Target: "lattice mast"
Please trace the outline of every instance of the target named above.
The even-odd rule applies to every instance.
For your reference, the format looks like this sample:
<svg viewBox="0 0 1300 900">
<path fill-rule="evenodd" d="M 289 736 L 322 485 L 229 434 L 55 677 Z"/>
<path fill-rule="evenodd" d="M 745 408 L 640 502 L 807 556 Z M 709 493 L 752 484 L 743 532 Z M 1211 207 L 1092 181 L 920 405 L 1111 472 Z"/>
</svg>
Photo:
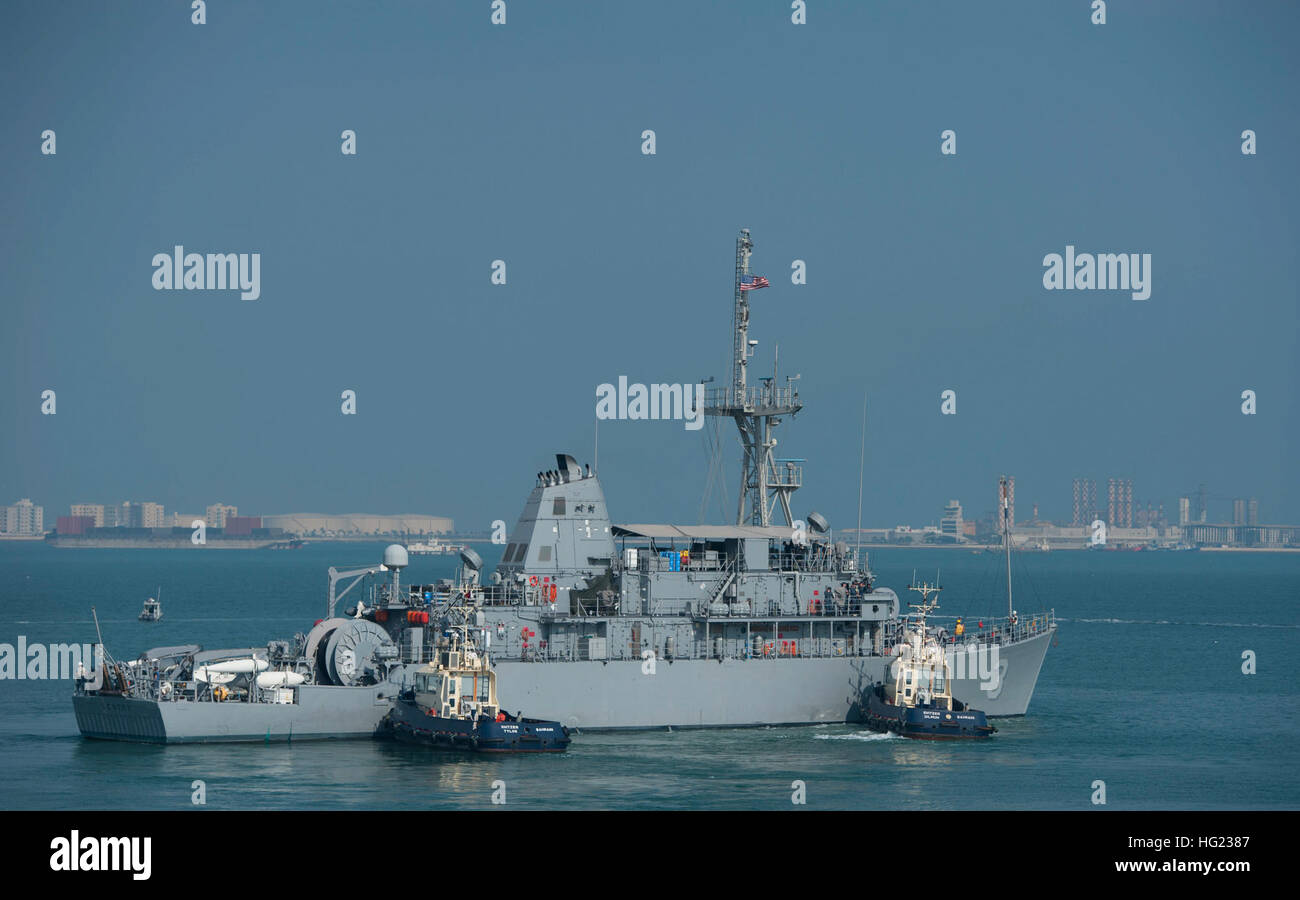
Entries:
<svg viewBox="0 0 1300 900">
<path fill-rule="evenodd" d="M 802 469 L 793 460 L 776 460 L 772 452 L 777 443 L 773 433 L 784 415 L 794 415 L 802 408 L 794 382 L 799 376 L 787 377 L 785 385 L 778 385 L 775 365 L 772 378 L 762 377 L 758 386 L 750 387 L 747 382 L 747 368 L 757 343 L 748 338 L 750 304 L 747 291 L 741 288 L 743 280 L 750 275 L 750 261 L 753 245 L 748 229 L 742 229 L 737 239 L 733 291 L 734 305 L 732 371 L 729 387 L 708 391 L 705 414 L 732 418 L 737 426 L 743 450 L 741 490 L 739 496 L 737 525 L 769 526 L 778 508 L 787 525 L 794 525 L 789 496 L 801 485 Z"/>
</svg>

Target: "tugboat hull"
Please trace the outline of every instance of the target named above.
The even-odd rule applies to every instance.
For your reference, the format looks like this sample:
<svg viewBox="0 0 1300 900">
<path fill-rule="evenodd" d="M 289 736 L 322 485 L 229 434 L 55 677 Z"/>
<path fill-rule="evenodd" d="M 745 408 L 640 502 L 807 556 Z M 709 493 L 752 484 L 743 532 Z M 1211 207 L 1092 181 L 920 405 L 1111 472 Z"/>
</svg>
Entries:
<svg viewBox="0 0 1300 900">
<path fill-rule="evenodd" d="M 948 740 L 987 739 L 997 730 L 987 722 L 986 714 L 975 709 L 949 710 L 922 706 L 902 707 L 886 702 L 880 695 L 879 689 L 868 689 L 850 710 L 848 721 L 861 723 L 873 731 L 895 733 L 908 738 L 928 740 Z"/>
<path fill-rule="evenodd" d="M 500 722 L 482 716 L 475 721 L 432 716 L 410 701 L 398 700 L 379 726 L 375 736 L 426 745 L 439 749 L 485 753 L 527 753 L 564 752 L 570 743 L 569 730 L 559 722 L 525 718 L 508 719 Z"/>
</svg>

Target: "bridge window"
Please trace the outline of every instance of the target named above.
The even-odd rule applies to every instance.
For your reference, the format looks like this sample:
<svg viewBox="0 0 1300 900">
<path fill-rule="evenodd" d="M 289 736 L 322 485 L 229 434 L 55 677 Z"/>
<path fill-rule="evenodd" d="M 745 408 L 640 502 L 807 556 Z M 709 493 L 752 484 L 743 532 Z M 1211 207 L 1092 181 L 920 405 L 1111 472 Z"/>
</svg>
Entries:
<svg viewBox="0 0 1300 900">
<path fill-rule="evenodd" d="M 566 513 L 566 499 L 562 496 L 554 498 L 553 509 L 553 516 L 564 516 Z"/>
</svg>

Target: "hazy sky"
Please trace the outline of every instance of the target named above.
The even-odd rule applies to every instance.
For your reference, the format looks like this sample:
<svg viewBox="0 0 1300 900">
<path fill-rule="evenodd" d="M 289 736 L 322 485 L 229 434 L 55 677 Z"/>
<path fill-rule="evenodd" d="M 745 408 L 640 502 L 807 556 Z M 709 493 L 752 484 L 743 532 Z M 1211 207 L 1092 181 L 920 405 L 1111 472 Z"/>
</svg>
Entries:
<svg viewBox="0 0 1300 900">
<path fill-rule="evenodd" d="M 1085 2 L 808 2 L 808 25 L 791 25 L 789 2 L 508 3 L 507 25 L 491 26 L 489 1 L 260 4 L 211 0 L 205 25 L 191 25 L 188 2 L 6 2 L 0 10 L 1 201 L 0 504 L 30 495 L 52 520 L 72 503 L 150 499 L 187 513 L 221 500 L 248 512 L 424 512 L 454 516 L 463 529 L 516 518 L 534 476 L 560 449 L 590 461 L 597 384 L 725 379 L 729 364 L 732 264 L 737 229 L 752 228 L 755 270 L 773 283 L 754 295 L 755 374 L 770 372 L 775 343 L 808 408 L 780 428 L 778 454 L 807 459 L 795 513 L 819 509 L 841 528 L 856 518 L 862 394 L 869 396 L 865 523 L 934 522 L 950 497 L 974 516 L 992 507 L 998 472 L 1017 475 L 1018 514 L 1069 520 L 1072 476 L 1133 478 L 1135 500 L 1166 503 L 1206 483 L 1214 519 L 1230 516 L 1230 498 L 1258 496 L 1264 521 L 1300 522 L 1296 169 L 1300 10 L 1295 3 L 1112 2 L 1100 27 Z M 704 434 L 673 422 L 601 422 L 599 464 L 615 521 L 697 521 L 707 462 Z M 261 298 L 250 302 L 229 291 L 154 291 L 152 257 L 178 244 L 193 252 L 260 252 Z M 1080 252 L 1152 254 L 1151 293 L 1044 290 L 1044 255 Z M 726 422 L 727 519 L 733 514 L 740 462 L 733 426 Z M 807 261 L 807 285 L 791 285 L 791 260 Z M 490 284 L 492 260 L 506 260 L 508 284 Z M 340 414 L 343 390 L 356 390 L 358 415 Z M 941 392 L 957 392 L 957 415 L 940 415 Z M 41 391 L 56 390 L 57 414 L 41 415 Z M 357 132 L 357 155 L 340 153 L 342 130 Z M 43 130 L 57 132 L 57 155 L 41 155 Z M 957 155 L 940 154 L 943 130 L 955 130 Z M 1241 154 L 1244 129 L 1257 133 L 1258 155 Z M 1245 389 L 1257 391 L 1257 415 L 1240 412 Z M 642 130 L 656 131 L 656 155 L 642 155 Z"/>
</svg>

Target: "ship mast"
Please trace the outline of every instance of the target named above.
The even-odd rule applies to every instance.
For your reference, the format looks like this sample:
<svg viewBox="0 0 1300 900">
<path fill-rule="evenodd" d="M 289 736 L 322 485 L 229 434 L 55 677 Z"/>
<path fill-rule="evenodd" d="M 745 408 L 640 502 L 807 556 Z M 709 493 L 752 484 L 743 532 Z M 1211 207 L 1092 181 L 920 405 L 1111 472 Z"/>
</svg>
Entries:
<svg viewBox="0 0 1300 900">
<path fill-rule="evenodd" d="M 1006 476 L 999 476 L 999 487 L 1001 502 L 1002 529 L 1006 563 L 1008 610 L 1008 617 L 1012 616 L 1014 612 L 1012 603 L 1011 566 L 1011 540 L 1009 520 L 1008 480 Z"/>
<path fill-rule="evenodd" d="M 801 485 L 802 469 L 790 460 L 780 469 L 772 452 L 777 443 L 772 433 L 784 415 L 795 415 L 802 407 L 792 382 L 798 377 L 788 377 L 785 387 L 778 386 L 776 368 L 772 378 L 761 378 L 761 386 L 751 387 L 747 384 L 747 366 L 757 344 L 748 338 L 749 309 L 748 291 L 741 289 L 742 279 L 750 274 L 749 263 L 753 245 L 748 229 L 742 229 L 737 239 L 735 260 L 732 371 L 729 386 L 708 391 L 705 411 L 707 415 L 731 417 L 737 425 L 743 450 L 742 475 L 737 518 L 737 525 L 769 526 L 778 507 L 787 524 L 794 525 L 789 496 Z"/>
</svg>

